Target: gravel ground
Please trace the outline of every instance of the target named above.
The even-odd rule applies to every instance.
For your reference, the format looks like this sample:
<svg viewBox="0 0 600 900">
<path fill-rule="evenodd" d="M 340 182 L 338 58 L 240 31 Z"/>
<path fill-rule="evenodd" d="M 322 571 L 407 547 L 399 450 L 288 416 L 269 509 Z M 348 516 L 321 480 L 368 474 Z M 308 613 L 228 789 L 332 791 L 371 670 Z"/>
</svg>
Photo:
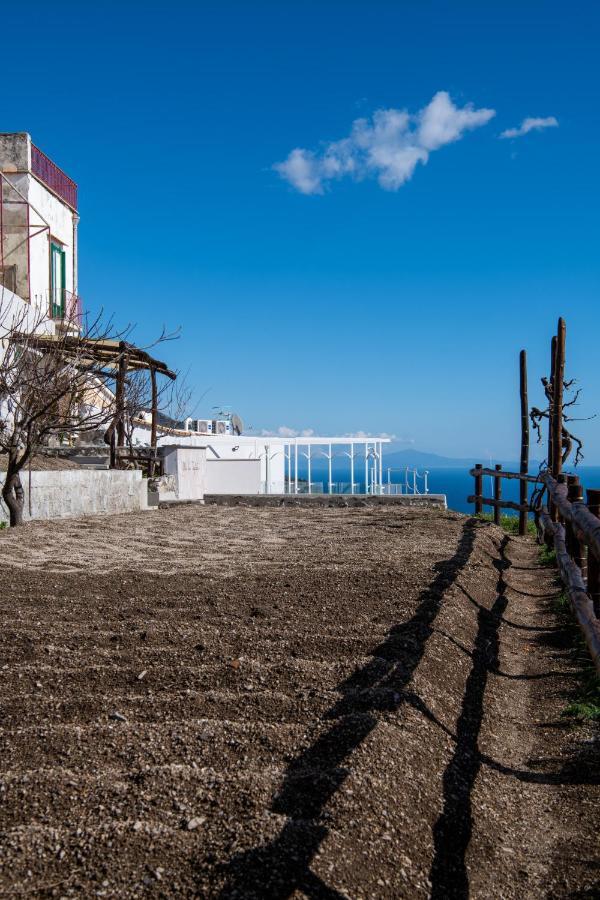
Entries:
<svg viewBox="0 0 600 900">
<path fill-rule="evenodd" d="M 0 895 L 52 897 L 388 898 L 593 897 L 600 895 L 596 818 L 600 765 L 597 736 L 560 718 L 574 687 L 573 662 L 550 606 L 557 589 L 552 572 L 538 567 L 536 545 L 454 513 L 392 507 L 347 509 L 188 507 L 134 515 L 31 524 L 21 530 L 0 532 L 4 579 L 0 607 L 0 842 Z"/>
</svg>

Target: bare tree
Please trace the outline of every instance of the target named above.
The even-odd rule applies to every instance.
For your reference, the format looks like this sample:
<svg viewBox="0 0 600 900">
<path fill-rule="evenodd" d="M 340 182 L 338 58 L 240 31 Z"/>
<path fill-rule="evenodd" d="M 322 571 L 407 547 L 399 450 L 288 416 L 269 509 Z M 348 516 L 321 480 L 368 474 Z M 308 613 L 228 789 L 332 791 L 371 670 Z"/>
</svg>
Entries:
<svg viewBox="0 0 600 900">
<path fill-rule="evenodd" d="M 23 523 L 24 493 L 20 472 L 52 437 L 64 440 L 70 436 L 101 427 L 114 416 L 110 387 L 111 373 L 102 367 L 95 365 L 85 342 L 118 338 L 110 322 L 106 323 L 99 317 L 85 324 L 80 331 L 65 329 L 54 332 L 54 327 L 46 312 L 18 301 L 11 294 L 10 302 L 0 297 L 0 453 L 7 456 L 7 471 L 1 495 L 9 511 L 11 527 Z"/>
<path fill-rule="evenodd" d="M 585 421 L 596 416 L 580 418 L 573 417 L 564 411 L 577 405 L 582 390 L 574 387 L 576 383 L 574 379 L 568 381 L 563 381 L 563 387 L 566 392 L 572 392 L 572 396 L 568 401 L 563 403 L 563 421 L 561 439 L 561 446 L 558 451 L 561 455 L 563 465 L 566 463 L 575 446 L 576 450 L 574 461 L 575 467 L 583 458 L 583 441 L 571 432 L 564 423 L 576 421 Z M 551 382 L 547 377 L 542 377 L 541 381 L 547 402 L 547 406 L 543 409 L 533 406 L 530 411 L 532 426 L 536 432 L 538 444 L 542 442 L 542 424 L 544 420 L 550 422 L 553 403 L 553 390 Z"/>
</svg>

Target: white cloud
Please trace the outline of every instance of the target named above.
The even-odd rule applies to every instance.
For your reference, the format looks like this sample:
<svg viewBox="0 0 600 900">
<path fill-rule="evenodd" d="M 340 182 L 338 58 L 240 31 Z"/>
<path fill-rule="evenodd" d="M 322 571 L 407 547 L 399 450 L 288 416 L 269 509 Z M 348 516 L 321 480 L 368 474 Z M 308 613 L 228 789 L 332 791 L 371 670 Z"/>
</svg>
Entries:
<svg viewBox="0 0 600 900">
<path fill-rule="evenodd" d="M 305 194 L 322 194 L 328 182 L 348 176 L 358 180 L 374 176 L 384 190 L 396 191 L 411 178 L 418 164 L 426 164 L 431 152 L 460 139 L 465 132 L 485 125 L 496 113 L 491 109 L 476 109 L 470 103 L 461 108 L 455 106 L 447 92 L 439 91 L 428 105 L 414 115 L 393 108 L 377 110 L 371 120 L 363 118 L 354 121 L 349 136 L 339 141 L 325 144 L 320 153 L 300 148 L 293 149 L 286 160 L 274 165 L 274 169 L 298 191 Z"/>
<path fill-rule="evenodd" d="M 370 439 L 388 439 L 394 441 L 399 440 L 408 443 L 414 443 L 414 440 L 409 438 L 402 438 L 398 439 L 396 435 L 390 433 L 384 432 L 373 433 L 360 430 L 356 432 L 346 433 L 344 437 L 354 438 L 367 440 Z"/>
<path fill-rule="evenodd" d="M 542 118 L 529 117 L 524 119 L 519 127 L 507 129 L 500 134 L 500 138 L 515 138 L 523 136 L 533 130 L 538 131 L 551 127 L 558 127 L 558 120 L 553 116 Z"/>
<path fill-rule="evenodd" d="M 261 436 L 269 437 L 282 437 L 286 438 L 299 437 L 312 437 L 315 433 L 313 429 L 308 428 L 300 430 L 288 427 L 288 426 L 283 425 L 274 430 L 263 429 L 261 432 Z"/>
</svg>

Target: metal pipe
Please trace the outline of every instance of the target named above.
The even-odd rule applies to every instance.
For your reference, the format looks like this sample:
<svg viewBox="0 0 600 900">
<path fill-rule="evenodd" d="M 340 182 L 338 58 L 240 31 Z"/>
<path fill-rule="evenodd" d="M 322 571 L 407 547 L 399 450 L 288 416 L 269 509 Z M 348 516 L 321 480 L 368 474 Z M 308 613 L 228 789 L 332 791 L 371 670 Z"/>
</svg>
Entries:
<svg viewBox="0 0 600 900">
<path fill-rule="evenodd" d="M 307 460 L 308 482 L 308 493 L 311 494 L 311 446 L 309 443 L 307 446 Z"/>
<path fill-rule="evenodd" d="M 294 493 L 297 494 L 298 492 L 298 444 L 296 438 L 295 445 L 295 486 Z"/>
</svg>

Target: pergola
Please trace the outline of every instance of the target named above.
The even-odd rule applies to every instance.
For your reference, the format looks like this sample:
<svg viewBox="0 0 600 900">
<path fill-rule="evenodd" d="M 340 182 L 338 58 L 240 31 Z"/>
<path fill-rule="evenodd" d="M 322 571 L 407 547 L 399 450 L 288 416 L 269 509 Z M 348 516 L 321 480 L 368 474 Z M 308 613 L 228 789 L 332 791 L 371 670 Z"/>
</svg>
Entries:
<svg viewBox="0 0 600 900">
<path fill-rule="evenodd" d="M 287 489 L 289 493 L 299 493 L 301 485 L 298 475 L 298 465 L 299 455 L 306 459 L 307 479 L 307 492 L 312 494 L 311 481 L 311 469 L 314 458 L 318 456 L 326 458 L 328 462 L 328 478 L 327 493 L 333 493 L 332 468 L 332 461 L 334 457 L 334 448 L 343 448 L 340 454 L 348 458 L 350 467 L 350 493 L 355 494 L 355 473 L 358 467 L 364 467 L 365 493 L 383 494 L 383 445 L 390 442 L 390 438 L 378 437 L 326 437 L 308 436 L 304 437 L 283 438 L 285 459 Z"/>
<path fill-rule="evenodd" d="M 146 351 L 124 340 L 96 339 L 64 334 L 28 334 L 22 336 L 28 347 L 44 352 L 58 352 L 64 360 L 101 377 L 115 378 L 115 413 L 104 438 L 111 448 L 111 468 L 117 467 L 118 450 L 125 447 L 125 386 L 128 371 L 146 370 L 150 372 L 151 384 L 151 448 L 155 452 L 157 444 L 158 392 L 157 375 L 162 375 L 173 381 L 177 376 L 164 362 L 153 357 Z"/>
</svg>

